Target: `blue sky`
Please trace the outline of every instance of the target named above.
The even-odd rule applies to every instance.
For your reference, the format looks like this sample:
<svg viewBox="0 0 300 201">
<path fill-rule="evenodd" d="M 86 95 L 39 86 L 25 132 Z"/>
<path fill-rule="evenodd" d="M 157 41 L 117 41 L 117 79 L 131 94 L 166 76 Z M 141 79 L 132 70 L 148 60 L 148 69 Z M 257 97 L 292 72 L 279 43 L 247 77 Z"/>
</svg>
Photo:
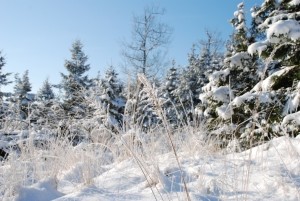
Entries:
<svg viewBox="0 0 300 201">
<path fill-rule="evenodd" d="M 142 14 L 144 6 L 154 3 L 167 10 L 162 20 L 173 28 L 172 40 L 168 52 L 168 58 L 174 59 L 182 66 L 187 65 L 187 55 L 193 44 L 203 38 L 205 29 L 220 32 L 225 40 L 234 31 L 228 22 L 232 17 L 237 5 L 242 0 L 190 0 L 186 1 L 174 0 L 149 1 L 145 0 L 40 0 L 0 0 L 0 23 L 1 27 L 0 36 L 0 49 L 8 62 L 3 71 L 22 74 L 28 68 L 34 93 L 40 88 L 44 80 L 48 77 L 51 83 L 56 84 L 61 81 L 60 72 L 65 72 L 64 61 L 70 58 L 70 48 L 75 39 L 79 39 L 84 43 L 84 52 L 88 55 L 91 66 L 90 76 L 94 78 L 99 70 L 102 75 L 106 68 L 111 64 L 118 68 L 122 62 L 120 53 L 122 40 L 130 40 L 130 35 L 132 24 L 132 16 Z M 254 5 L 260 5 L 263 0 L 244 0 L 246 7 L 247 14 L 251 15 L 249 9 Z M 14 84 L 2 89 L 4 91 L 11 91 Z M 10 80 L 14 80 L 12 75 Z"/>
</svg>

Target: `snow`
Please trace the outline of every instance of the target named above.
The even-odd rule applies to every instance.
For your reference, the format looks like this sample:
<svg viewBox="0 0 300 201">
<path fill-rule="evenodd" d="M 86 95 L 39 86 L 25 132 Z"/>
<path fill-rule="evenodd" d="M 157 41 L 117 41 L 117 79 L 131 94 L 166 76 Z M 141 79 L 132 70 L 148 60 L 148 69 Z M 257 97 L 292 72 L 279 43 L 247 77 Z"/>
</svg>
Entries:
<svg viewBox="0 0 300 201">
<path fill-rule="evenodd" d="M 33 185 L 29 187 L 22 187 L 20 190 L 19 195 L 16 199 L 15 201 L 48 201 L 53 200 L 62 196 L 64 195 L 58 191 L 57 191 L 55 182 L 53 179 L 49 179 L 47 180 L 38 182 L 38 183 Z"/>
<path fill-rule="evenodd" d="M 7 149 L 5 148 L 9 147 L 9 143 L 5 141 L 1 140 L 0 141 L 0 149 Z"/>
<path fill-rule="evenodd" d="M 229 102 L 229 98 L 234 95 L 232 93 L 232 92 L 228 86 L 221 86 L 213 90 L 213 94 L 212 95 L 215 100 L 223 102 Z"/>
<path fill-rule="evenodd" d="M 298 40 L 300 37 L 300 25 L 298 21 L 291 19 L 287 20 L 280 20 L 271 25 L 267 31 L 267 38 L 269 42 L 273 43 L 277 43 L 282 42 L 283 39 L 280 38 L 282 35 L 294 41 Z"/>
<path fill-rule="evenodd" d="M 199 99 L 200 99 L 202 103 L 206 103 L 209 98 L 212 98 L 217 101 L 224 102 L 230 102 L 230 97 L 233 97 L 233 93 L 232 92 L 228 86 L 222 86 L 218 87 L 211 85 L 213 83 L 209 83 L 202 88 L 202 89 L 204 92 L 199 95 Z"/>
<path fill-rule="evenodd" d="M 289 98 L 285 105 L 284 110 L 283 108 L 283 113 L 284 115 L 296 111 L 299 106 L 300 100 L 300 92 L 298 93 L 292 97 Z"/>
<path fill-rule="evenodd" d="M 272 140 L 262 145 L 240 153 L 235 153 L 233 149 L 235 149 L 239 146 L 237 141 L 233 140 L 228 148 L 229 153 L 225 154 L 217 152 L 205 153 L 205 151 L 200 151 L 192 154 L 188 151 L 179 151 L 178 156 L 182 167 L 182 171 L 177 167 L 175 157 L 170 153 L 153 156 L 154 160 L 142 161 L 143 166 L 139 166 L 136 161 L 132 158 L 106 166 L 104 171 L 93 177 L 91 183 L 83 183 L 79 186 L 74 187 L 72 183 L 65 182 L 68 175 L 80 176 L 76 167 L 71 169 L 55 179 L 49 179 L 38 181 L 34 185 L 21 187 L 16 193 L 17 197 L 10 200 L 21 201 L 31 201 L 35 200 L 42 201 L 96 201 L 101 200 L 105 201 L 118 200 L 126 201 L 145 200 L 186 200 L 186 195 L 183 189 L 182 177 L 185 179 L 191 200 L 268 200 L 272 201 L 291 200 L 300 200 L 300 162 L 299 158 L 300 152 L 300 138 L 279 137 Z M 9 200 L 3 197 L 2 200 Z M 144 171 L 144 175 L 141 169 L 142 167 Z"/>
<path fill-rule="evenodd" d="M 228 74 L 229 76 L 230 71 L 227 67 L 225 70 L 217 71 L 213 72 L 210 76 L 209 74 L 209 81 L 212 82 L 216 80 L 220 80 L 222 78 L 224 79 Z"/>
<path fill-rule="evenodd" d="M 248 92 L 240 96 L 234 98 L 232 102 L 230 103 L 234 106 L 240 107 L 242 104 L 252 101 L 250 100 L 258 99 L 259 103 L 268 103 L 272 102 L 271 95 L 269 92 L 258 92 L 260 93 L 254 92 Z"/>
<path fill-rule="evenodd" d="M 224 62 L 227 63 L 225 62 L 230 62 L 230 67 L 244 68 L 243 67 L 243 62 L 245 59 L 249 59 L 250 57 L 248 53 L 246 52 L 241 52 L 237 53 L 231 57 L 230 58 L 226 58 Z"/>
<path fill-rule="evenodd" d="M 273 80 L 277 77 L 279 77 L 287 73 L 294 68 L 295 68 L 295 66 L 291 66 L 289 67 L 282 67 L 283 69 L 277 71 L 272 74 L 268 77 L 262 81 L 256 84 L 253 89 L 252 91 L 270 91 L 272 87 L 273 86 L 275 81 Z"/>
<path fill-rule="evenodd" d="M 296 6 L 300 4 L 300 0 L 293 0 L 289 2 L 289 5 Z"/>
<path fill-rule="evenodd" d="M 240 9 L 244 7 L 244 3 L 242 2 L 240 3 L 239 3 L 237 7 Z"/>
<path fill-rule="evenodd" d="M 283 120 L 282 123 L 282 125 L 285 125 L 290 123 L 291 122 L 295 124 L 296 126 L 300 126 L 300 111 L 298 111 L 298 112 L 286 115 Z"/>
<path fill-rule="evenodd" d="M 258 42 L 251 44 L 248 48 L 248 50 L 247 50 L 250 55 L 254 55 L 255 53 L 259 53 L 258 54 L 260 57 L 262 53 L 265 49 L 266 51 L 267 46 L 267 42 Z"/>
<path fill-rule="evenodd" d="M 244 21 L 243 23 L 239 24 L 236 28 L 236 30 L 246 30 L 246 25 Z"/>
<path fill-rule="evenodd" d="M 226 105 L 223 105 L 221 106 L 217 108 L 216 107 L 216 111 L 218 115 L 219 116 L 223 119 L 225 120 L 230 119 L 233 114 L 232 108 L 230 106 Z"/>
</svg>

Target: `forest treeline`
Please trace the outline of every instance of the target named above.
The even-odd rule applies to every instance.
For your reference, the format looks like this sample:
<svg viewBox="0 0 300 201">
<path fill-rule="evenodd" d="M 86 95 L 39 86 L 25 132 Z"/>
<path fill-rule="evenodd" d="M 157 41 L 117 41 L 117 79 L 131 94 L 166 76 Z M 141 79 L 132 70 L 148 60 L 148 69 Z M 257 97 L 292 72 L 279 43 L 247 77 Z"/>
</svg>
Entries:
<svg viewBox="0 0 300 201">
<path fill-rule="evenodd" d="M 61 73 L 61 83 L 50 83 L 47 79 L 34 98 L 29 95 L 31 85 L 27 70 L 22 76 L 16 75 L 12 84 L 10 74 L 0 73 L 0 85 L 14 84 L 14 93 L 8 97 L 2 96 L 1 119 L 1 129 L 6 132 L 27 129 L 57 137 L 68 137 L 75 143 L 85 140 L 94 140 L 108 132 L 118 133 L 122 130 L 139 129 L 147 135 L 152 130 L 162 126 L 167 122 L 169 129 L 173 130 L 188 126 L 205 125 L 210 137 L 215 138 L 221 147 L 234 145 L 236 149 L 246 149 L 275 137 L 284 135 L 297 136 L 300 131 L 300 65 L 300 6 L 298 1 L 288 0 L 265 0 L 262 5 L 251 8 L 251 26 L 247 26 L 243 2 L 238 5 L 231 21 L 234 31 L 225 43 L 213 32 L 206 32 L 206 38 L 193 46 L 188 54 L 188 65 L 184 67 L 176 66 L 176 59 L 168 63 L 164 59 L 166 47 L 170 40 L 172 30 L 168 25 L 161 22 L 161 18 L 164 13 L 159 7 L 147 7 L 142 15 L 133 17 L 132 39 L 123 43 L 124 72 L 130 78 L 123 83 L 114 67 L 110 66 L 103 75 L 91 78 L 87 76 L 90 67 L 87 56 L 84 52 L 82 43 L 78 40 L 73 43 L 71 49 L 71 58 L 65 61 L 66 73 Z M 0 51 L 0 72 L 2 72 L 6 62 Z M 54 87 L 61 91 L 60 96 L 55 96 Z M 168 69 L 165 75 L 160 72 L 164 69 Z"/>
</svg>

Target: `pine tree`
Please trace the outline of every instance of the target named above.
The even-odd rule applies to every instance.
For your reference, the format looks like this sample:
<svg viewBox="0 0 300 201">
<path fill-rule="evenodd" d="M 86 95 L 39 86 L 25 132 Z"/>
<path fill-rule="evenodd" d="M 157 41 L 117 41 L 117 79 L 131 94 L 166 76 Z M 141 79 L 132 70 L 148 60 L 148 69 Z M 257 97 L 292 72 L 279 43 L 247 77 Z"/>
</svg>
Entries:
<svg viewBox="0 0 300 201">
<path fill-rule="evenodd" d="M 257 58 L 250 55 L 247 51 L 249 45 L 250 35 L 248 30 L 246 26 L 246 23 L 244 11 L 244 4 L 241 2 L 238 6 L 238 10 L 234 13 L 234 18 L 230 21 L 235 29 L 235 33 L 233 35 L 232 39 L 233 39 L 231 48 L 228 52 L 224 62 L 225 63 L 224 68 L 230 68 L 230 82 L 232 90 L 235 92 L 235 96 L 240 95 L 247 91 L 248 91 L 254 87 L 258 80 L 257 71 Z"/>
<path fill-rule="evenodd" d="M 43 129 L 47 128 L 52 129 L 56 128 L 58 124 L 60 119 L 62 118 L 60 112 L 54 110 L 53 106 L 58 104 L 55 99 L 54 93 L 52 89 L 52 85 L 49 82 L 48 78 L 47 78 L 38 92 L 37 95 L 36 101 L 32 104 L 31 103 L 30 113 L 30 117 L 32 124 L 34 124 L 36 129 Z"/>
<path fill-rule="evenodd" d="M 261 24 L 265 23 L 264 22 L 269 16 L 278 6 L 278 4 L 276 0 L 264 0 L 264 1 L 261 6 L 256 6 L 251 9 L 252 20 L 251 25 L 251 30 L 250 30 L 252 38 L 253 39 L 251 42 L 255 42 L 254 40 L 257 39 L 264 39 L 265 37 L 264 31 L 266 30 L 266 27 L 262 27 Z"/>
<path fill-rule="evenodd" d="M 67 75 L 60 73 L 63 79 L 61 85 L 64 90 L 65 94 L 64 99 L 64 106 L 68 115 L 78 118 L 85 116 L 86 110 L 87 110 L 84 97 L 84 91 L 88 89 L 92 84 L 92 80 L 90 80 L 86 74 L 90 68 L 90 64 L 86 64 L 88 58 L 83 51 L 83 44 L 78 40 L 73 43 L 71 51 L 72 55 L 71 60 L 65 60 L 65 67 L 68 73 Z"/>
<path fill-rule="evenodd" d="M 147 131 L 156 127 L 161 121 L 154 105 L 153 105 L 155 100 L 152 100 L 156 97 L 153 97 L 152 93 L 152 88 L 147 87 L 150 86 L 154 88 L 156 89 L 155 94 L 158 98 L 159 95 L 158 88 L 148 80 L 147 79 L 142 73 L 139 79 L 143 78 L 142 79 L 144 80 L 139 80 L 141 83 L 142 88 L 139 92 L 138 97 L 138 101 L 136 104 L 136 109 L 133 115 L 134 123 L 140 126 L 145 131 Z M 146 87 L 144 82 L 148 82 Z"/>
<path fill-rule="evenodd" d="M 2 101 L 3 93 L 1 90 L 1 87 L 11 83 L 12 82 L 8 81 L 8 76 L 12 73 L 3 73 L 3 67 L 4 67 L 6 63 L 5 59 L 2 55 L 2 53 L 0 50 L 0 101 Z M 1 115 L 0 119 L 5 118 L 6 118 L 5 112 L 7 112 L 7 108 L 4 106 L 3 108 L 1 105 L 0 114 Z"/>
<path fill-rule="evenodd" d="M 220 47 L 223 43 L 215 33 L 206 32 L 207 39 L 200 42 L 200 54 L 196 53 L 196 45 L 193 45 L 192 50 L 188 58 L 189 64 L 187 68 L 183 70 L 180 78 L 180 84 L 176 92 L 178 97 L 179 97 L 185 112 L 185 117 L 186 121 L 192 121 L 197 115 L 195 112 L 195 106 L 197 111 L 203 107 L 199 99 L 199 95 L 202 93 L 202 89 L 209 81 L 209 77 L 214 71 L 218 70 L 222 67 L 222 63 L 223 57 L 220 52 L 221 52 Z"/>
<path fill-rule="evenodd" d="M 117 76 L 118 75 L 112 65 L 105 73 L 105 77 L 99 81 L 98 85 L 92 88 L 92 107 L 95 108 L 94 114 L 94 118 L 98 123 L 98 124 L 106 127 L 112 129 L 117 128 L 122 125 L 124 109 L 125 101 L 124 97 L 122 95 L 123 88 Z"/>
<path fill-rule="evenodd" d="M 192 72 L 187 69 L 183 69 L 179 77 L 179 83 L 180 83 L 173 93 L 174 93 L 176 97 L 178 97 L 181 107 L 183 112 L 180 115 L 183 122 L 186 123 L 191 120 L 192 120 L 194 112 L 194 108 L 195 104 L 194 105 L 195 92 L 192 87 L 195 82 L 195 80 Z"/>
<path fill-rule="evenodd" d="M 181 123 L 184 112 L 178 96 L 176 95 L 176 91 L 179 85 L 179 81 L 178 68 L 174 65 L 176 65 L 174 60 L 173 59 L 172 66 L 168 71 L 166 76 L 165 81 L 162 85 L 160 90 L 161 92 L 161 96 L 164 101 L 163 108 L 166 114 L 166 116 L 172 126 L 179 126 L 180 122 Z"/>
<path fill-rule="evenodd" d="M 15 77 L 14 96 L 14 102 L 15 102 L 19 105 L 20 113 L 21 117 L 24 119 L 27 117 L 28 113 L 28 104 L 33 101 L 28 96 L 28 92 L 32 91 L 31 90 L 31 84 L 29 80 L 29 75 L 28 77 L 29 72 L 30 71 L 26 70 L 23 75 L 20 79 L 17 73 Z"/>
<path fill-rule="evenodd" d="M 207 66 L 204 65 L 204 57 L 205 53 L 201 54 L 202 58 L 196 52 L 196 46 L 195 43 L 192 47 L 191 52 L 188 56 L 188 64 L 187 68 L 183 70 L 179 79 L 179 83 L 178 87 L 174 93 L 178 96 L 184 112 L 183 118 L 183 122 L 192 121 L 194 114 L 194 110 L 195 106 L 199 103 L 199 99 L 198 99 L 201 89 L 205 84 L 207 80 L 205 73 Z"/>
<path fill-rule="evenodd" d="M 300 40 L 299 33 L 300 27 L 299 23 L 300 19 L 299 17 L 300 5 L 298 1 L 284 0 L 277 3 L 275 1 L 269 10 L 264 9 L 269 2 L 265 0 L 261 7 L 253 13 L 254 18 L 258 19 L 261 15 L 266 16 L 263 21 L 261 21 L 258 27 L 260 32 L 265 34 L 266 40 L 255 43 L 249 46 L 248 51 L 249 53 L 257 55 L 264 60 L 264 74 L 262 74 L 262 81 L 255 87 L 255 91 L 266 94 L 270 97 L 267 104 L 260 103 L 259 107 L 265 110 L 264 115 L 261 115 L 260 119 L 267 119 L 264 129 L 264 132 L 268 133 L 268 137 L 288 133 L 292 135 L 296 135 L 299 134 L 300 126 L 297 122 L 297 114 L 299 114 L 299 83 L 300 79 L 299 68 L 300 63 L 299 59 L 300 55 Z M 284 131 L 280 130 L 281 127 L 285 127 Z"/>
<path fill-rule="evenodd" d="M 219 137 L 223 138 L 223 141 L 226 145 L 232 138 L 232 133 L 240 135 L 237 125 L 249 118 L 253 114 L 247 114 L 247 109 L 237 106 L 233 102 L 234 98 L 242 95 L 251 90 L 258 81 L 259 78 L 257 72 L 259 62 L 257 62 L 257 58 L 250 55 L 247 51 L 247 49 L 251 39 L 249 32 L 246 26 L 244 11 L 244 4 L 240 3 L 238 6 L 238 10 L 234 13 L 234 18 L 230 21 L 235 30 L 230 43 L 227 47 L 227 51 L 225 55 L 223 70 L 216 71 L 209 76 L 209 83 L 201 89 L 204 91 L 200 94 L 201 106 L 199 109 L 199 113 L 205 118 L 212 133 L 216 134 Z"/>
<path fill-rule="evenodd" d="M 48 77 L 44 82 L 42 87 L 40 89 L 37 94 L 37 98 L 42 101 L 49 101 L 55 98 L 54 93 L 52 89 L 52 85 L 49 82 Z"/>
<path fill-rule="evenodd" d="M 3 74 L 3 72 L 2 74 L 3 68 L 5 65 L 6 64 L 5 59 L 1 54 L 3 53 L 0 50 L 0 87 L 3 86 L 4 86 L 11 83 L 12 82 L 8 81 L 8 76 L 12 74 L 11 73 L 7 73 Z"/>
<path fill-rule="evenodd" d="M 28 77 L 29 72 L 30 71 L 26 70 L 22 77 L 22 78 L 23 79 L 19 78 L 18 74 L 16 74 L 15 79 L 16 84 L 14 88 L 14 92 L 15 94 L 18 98 L 20 102 L 25 101 L 27 98 L 27 93 L 31 91 L 31 85 L 29 81 L 29 75 Z"/>
</svg>

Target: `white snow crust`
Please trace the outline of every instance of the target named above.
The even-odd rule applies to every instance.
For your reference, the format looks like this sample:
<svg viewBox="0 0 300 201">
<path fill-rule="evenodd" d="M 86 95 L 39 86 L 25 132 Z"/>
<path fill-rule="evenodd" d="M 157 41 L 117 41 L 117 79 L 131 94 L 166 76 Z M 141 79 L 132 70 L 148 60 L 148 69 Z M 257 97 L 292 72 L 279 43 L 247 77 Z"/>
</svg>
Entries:
<svg viewBox="0 0 300 201">
<path fill-rule="evenodd" d="M 282 42 L 281 36 L 284 36 L 294 41 L 298 40 L 300 37 L 300 25 L 298 21 L 291 19 L 289 20 L 280 20 L 271 25 L 267 31 L 267 33 L 266 31 L 268 41 L 272 43 L 277 43 Z"/>
<path fill-rule="evenodd" d="M 182 151 L 178 153 L 182 168 L 182 172 L 178 169 L 173 153 L 152 156 L 157 162 L 149 161 L 144 161 L 143 165 L 145 169 L 146 178 L 134 159 L 129 159 L 109 165 L 104 166 L 102 173 L 95 175 L 90 184 L 77 179 L 83 176 L 77 171 L 81 164 L 61 173 L 56 179 L 49 179 L 38 181 L 33 186 L 24 186 L 15 192 L 17 196 L 14 199 L 1 196 L 0 200 L 31 201 L 99 201 L 122 201 L 151 200 L 187 200 L 186 195 L 183 189 L 182 175 L 185 179 L 191 200 L 264 200 L 269 201 L 296 200 L 300 200 L 300 162 L 299 158 L 300 152 L 300 138 L 279 137 L 272 140 L 265 144 L 240 153 L 231 153 L 227 154 L 212 152 L 208 154 L 203 151 L 191 154 L 188 150 Z M 231 150 L 239 146 L 237 141 L 230 142 Z M 286 118 L 285 120 L 299 118 L 300 112 Z M 1 167 L 2 172 L 5 168 Z"/>
</svg>

